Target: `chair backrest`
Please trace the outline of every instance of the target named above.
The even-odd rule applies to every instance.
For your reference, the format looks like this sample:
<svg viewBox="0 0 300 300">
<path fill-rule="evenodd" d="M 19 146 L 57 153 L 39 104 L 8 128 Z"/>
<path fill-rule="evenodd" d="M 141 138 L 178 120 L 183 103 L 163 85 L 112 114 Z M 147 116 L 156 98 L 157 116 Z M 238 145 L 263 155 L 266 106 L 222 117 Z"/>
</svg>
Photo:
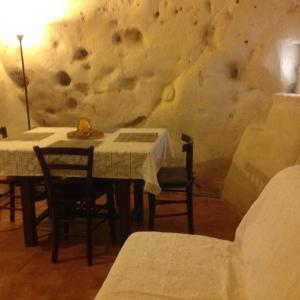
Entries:
<svg viewBox="0 0 300 300">
<path fill-rule="evenodd" d="M 8 137 L 7 132 L 7 131 L 6 127 L 0 127 L 0 134 L 2 137 L 3 138 L 7 138 Z"/>
<path fill-rule="evenodd" d="M 182 134 L 181 139 L 184 143 L 182 147 L 182 151 L 186 153 L 186 169 L 188 177 L 188 179 L 193 179 L 193 141 L 191 137 L 185 134 Z"/>
<path fill-rule="evenodd" d="M 300 223 L 300 165 L 285 169 L 272 178 L 258 198 L 243 219 L 237 230 L 236 235 L 235 244 L 240 248 L 245 268 L 245 275 L 246 289 L 248 292 L 248 299 L 300 299 L 300 237 L 299 233 Z"/>
<path fill-rule="evenodd" d="M 91 195 L 92 181 L 93 159 L 94 147 L 84 148 L 63 148 L 47 147 L 41 148 L 35 145 L 33 149 L 34 149 L 42 170 L 48 194 L 49 202 L 52 203 L 55 199 L 60 197 L 63 198 L 72 196 L 76 196 L 76 187 L 74 188 L 72 180 L 65 180 L 65 177 L 84 177 L 83 188 L 87 197 Z"/>
</svg>

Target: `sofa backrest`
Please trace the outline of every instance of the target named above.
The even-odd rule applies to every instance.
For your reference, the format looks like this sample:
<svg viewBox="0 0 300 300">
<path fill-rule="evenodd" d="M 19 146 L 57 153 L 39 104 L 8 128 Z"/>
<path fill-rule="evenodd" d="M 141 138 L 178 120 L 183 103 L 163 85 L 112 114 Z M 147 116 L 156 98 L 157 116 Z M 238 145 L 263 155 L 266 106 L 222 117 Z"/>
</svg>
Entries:
<svg viewBox="0 0 300 300">
<path fill-rule="evenodd" d="M 272 178 L 256 201 L 245 216 L 238 228 L 236 234 L 235 244 L 240 247 L 243 261 L 245 265 L 245 272 L 246 288 L 249 299 L 253 299 L 257 300 L 264 299 L 280 300 L 287 299 L 300 299 L 300 166 L 293 166 L 282 171 Z"/>
</svg>

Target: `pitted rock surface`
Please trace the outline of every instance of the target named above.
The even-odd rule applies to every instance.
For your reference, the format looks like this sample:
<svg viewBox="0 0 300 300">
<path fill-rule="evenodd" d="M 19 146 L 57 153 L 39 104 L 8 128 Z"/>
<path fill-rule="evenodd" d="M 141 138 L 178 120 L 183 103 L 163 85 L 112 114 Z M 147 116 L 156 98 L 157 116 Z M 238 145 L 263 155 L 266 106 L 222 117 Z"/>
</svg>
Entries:
<svg viewBox="0 0 300 300">
<path fill-rule="evenodd" d="M 35 50 L 24 48 L 31 115 L 36 125 L 51 126 L 74 126 L 79 117 L 89 117 L 94 127 L 103 130 L 126 126 L 167 127 L 170 131 L 178 158 L 181 162 L 180 133 L 185 132 L 195 139 L 195 153 L 196 171 L 200 181 L 210 189 L 219 190 L 235 150 L 245 129 L 250 122 L 267 109 L 271 93 L 284 91 L 292 93 L 297 81 L 295 71 L 299 63 L 292 59 L 289 50 L 295 40 L 300 37 L 299 19 L 300 15 L 299 1 L 275 0 L 263 1 L 249 0 L 245 1 L 223 0 L 157 0 L 87 1 L 79 0 L 69 11 L 65 18 L 49 25 L 49 30 L 42 45 Z M 1 110 L 0 115 L 8 127 L 19 128 L 24 119 L 21 113 L 10 118 L 5 115 L 13 113 L 12 105 L 17 105 L 11 99 L 19 99 L 24 106 L 23 82 L 20 78 L 21 67 L 18 49 L 11 50 L 5 45 L 1 45 L 1 86 L 6 87 L 0 91 L 2 103 L 6 110 Z"/>
</svg>

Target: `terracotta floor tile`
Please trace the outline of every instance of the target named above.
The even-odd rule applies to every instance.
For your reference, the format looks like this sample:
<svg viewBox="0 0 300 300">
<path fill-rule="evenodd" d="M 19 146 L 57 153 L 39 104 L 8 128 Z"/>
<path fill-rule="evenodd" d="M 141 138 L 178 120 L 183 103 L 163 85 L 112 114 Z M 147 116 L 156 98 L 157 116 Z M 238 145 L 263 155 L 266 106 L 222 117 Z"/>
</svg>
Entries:
<svg viewBox="0 0 300 300">
<path fill-rule="evenodd" d="M 49 221 L 43 222 L 39 228 L 39 243 L 37 247 L 24 248 L 21 212 L 17 212 L 17 217 L 14 224 L 9 223 L 8 210 L 0 210 L 0 300 L 12 300 L 16 299 L 29 300 L 35 299 L 44 300 L 60 299 L 85 300 L 93 299 L 106 277 L 116 257 L 119 250 L 118 246 L 111 245 L 107 227 L 103 226 L 95 232 L 94 264 L 91 268 L 86 265 L 85 244 L 83 240 L 76 240 L 63 241 L 59 254 L 59 262 L 55 264 L 50 263 L 51 241 L 50 233 L 51 227 Z M 194 210 L 195 228 L 196 233 L 226 239 L 233 239 L 235 230 L 240 221 L 240 217 L 236 214 L 220 200 L 196 197 Z M 187 232 L 186 217 L 158 219 L 156 225 L 156 231 Z M 134 225 L 137 230 L 147 230 L 147 203 L 145 198 L 145 224 Z"/>
</svg>

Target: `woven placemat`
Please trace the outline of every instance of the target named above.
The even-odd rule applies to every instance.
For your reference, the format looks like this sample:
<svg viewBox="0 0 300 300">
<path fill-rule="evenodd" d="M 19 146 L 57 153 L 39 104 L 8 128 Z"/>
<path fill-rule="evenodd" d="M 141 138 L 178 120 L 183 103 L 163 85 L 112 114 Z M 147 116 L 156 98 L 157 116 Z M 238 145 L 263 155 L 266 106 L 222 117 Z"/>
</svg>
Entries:
<svg viewBox="0 0 300 300">
<path fill-rule="evenodd" d="M 50 147 L 55 147 L 64 148 L 62 147 L 71 148 L 87 148 L 91 146 L 95 147 L 99 146 L 102 142 L 103 141 L 83 140 L 79 140 L 74 139 L 70 140 L 59 140 L 47 146 Z"/>
<path fill-rule="evenodd" d="M 118 137 L 113 141 L 116 142 L 139 142 L 150 143 L 155 142 L 158 136 L 158 133 L 120 133 Z"/>
<path fill-rule="evenodd" d="M 53 133 L 54 132 L 49 132 L 47 133 L 23 133 L 13 136 L 9 137 L 3 140 L 10 141 L 40 141 L 52 135 Z"/>
</svg>

